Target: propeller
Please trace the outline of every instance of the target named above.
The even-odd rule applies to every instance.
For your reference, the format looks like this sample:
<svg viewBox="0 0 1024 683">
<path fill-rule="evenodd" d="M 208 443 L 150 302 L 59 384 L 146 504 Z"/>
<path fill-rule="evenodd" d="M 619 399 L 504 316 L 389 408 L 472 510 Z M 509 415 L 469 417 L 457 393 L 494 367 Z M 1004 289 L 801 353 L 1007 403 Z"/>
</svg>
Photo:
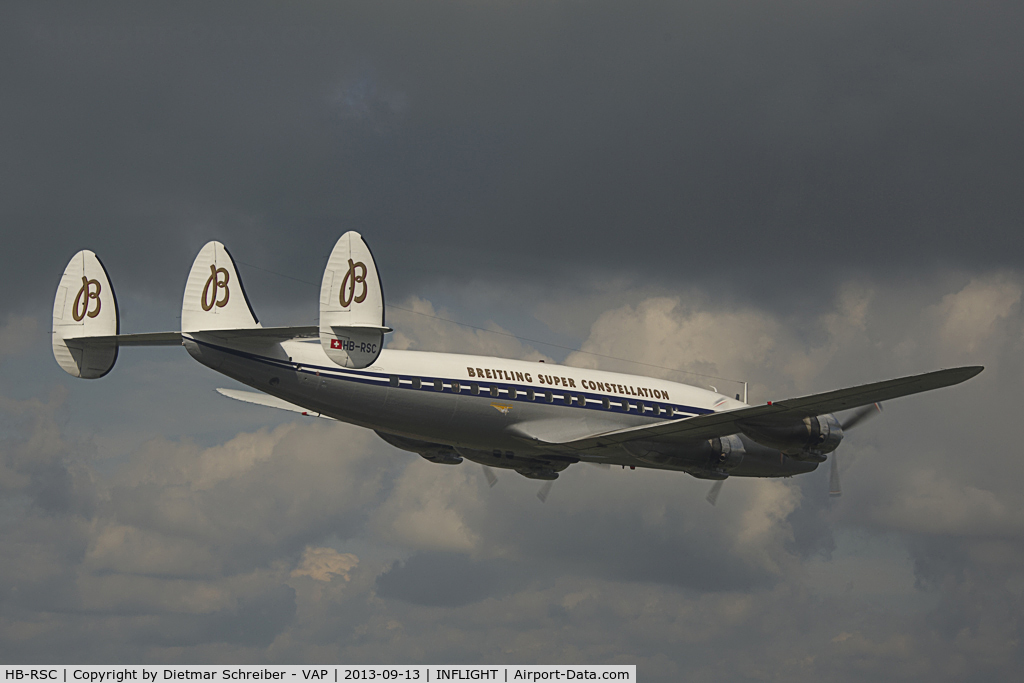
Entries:
<svg viewBox="0 0 1024 683">
<path fill-rule="evenodd" d="M 864 406 L 856 411 L 851 415 L 841 424 L 841 428 L 845 431 L 852 428 L 871 417 L 880 413 L 882 410 L 880 403 L 875 403 L 868 406 Z"/>
<path fill-rule="evenodd" d="M 880 413 L 882 409 L 879 403 L 874 404 L 860 408 L 849 416 L 840 425 L 844 432 L 860 424 L 866 420 Z M 832 497 L 837 497 L 841 496 L 841 489 L 837 456 L 837 451 L 831 453 L 829 495 Z"/>
<path fill-rule="evenodd" d="M 725 480 L 721 479 L 716 481 L 712 486 L 705 499 L 714 507 Z"/>
<path fill-rule="evenodd" d="M 492 488 L 497 484 L 498 478 L 493 468 L 485 465 L 482 465 L 483 472 L 489 487 Z M 551 490 L 553 483 L 553 479 L 545 482 L 537 493 L 537 497 L 542 503 L 546 502 Z"/>
<path fill-rule="evenodd" d="M 484 475 L 487 481 L 490 488 L 493 488 L 496 484 L 498 480 L 497 476 L 494 472 L 493 468 L 489 467 L 485 465 L 482 465 Z"/>
<path fill-rule="evenodd" d="M 834 451 L 831 455 L 830 475 L 829 494 L 832 497 L 837 497 L 841 496 L 841 491 L 837 459 L 837 455 Z"/>
<path fill-rule="evenodd" d="M 498 483 L 498 478 L 493 468 L 486 465 L 482 465 L 483 472 L 489 487 L 493 488 Z M 554 480 L 549 480 L 544 483 L 536 494 L 538 499 L 543 503 L 545 503 L 551 491 Z M 607 463 L 601 463 L 589 462 L 587 463 L 603 469 L 610 469 L 611 465 Z"/>
</svg>

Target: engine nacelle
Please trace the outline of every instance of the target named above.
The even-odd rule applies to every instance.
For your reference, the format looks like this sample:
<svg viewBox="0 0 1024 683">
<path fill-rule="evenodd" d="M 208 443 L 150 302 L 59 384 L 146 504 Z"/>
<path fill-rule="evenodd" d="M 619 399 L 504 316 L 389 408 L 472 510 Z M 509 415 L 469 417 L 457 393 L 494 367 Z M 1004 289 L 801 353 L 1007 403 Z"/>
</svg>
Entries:
<svg viewBox="0 0 1024 683">
<path fill-rule="evenodd" d="M 745 449 L 740 438 L 734 435 L 711 439 L 710 443 L 712 451 L 711 462 L 712 469 L 728 471 L 736 467 L 742 463 L 745 453 Z"/>
<path fill-rule="evenodd" d="M 449 450 L 437 450 L 435 451 L 418 451 L 420 456 L 433 463 L 453 465 L 461 464 L 464 461 L 462 457 Z"/>
<path fill-rule="evenodd" d="M 520 468 L 515 470 L 516 472 L 525 477 L 539 480 L 552 481 L 558 478 L 559 474 L 552 469 L 546 468 Z"/>
<path fill-rule="evenodd" d="M 799 422 L 784 423 L 770 422 L 746 422 L 742 424 L 742 430 L 745 435 L 761 445 L 779 450 L 789 456 L 799 460 L 810 460 L 821 462 L 825 460 L 825 454 L 832 452 L 838 447 L 843 437 L 843 430 L 837 419 L 832 414 L 808 417 Z"/>
<path fill-rule="evenodd" d="M 415 453 L 431 462 L 452 465 L 463 463 L 463 458 L 449 445 L 421 441 L 377 431 L 378 435 L 388 443 L 400 449 Z"/>
<path fill-rule="evenodd" d="M 731 435 L 712 439 L 683 444 L 668 442 L 649 442 L 641 441 L 624 443 L 623 447 L 629 454 L 641 461 L 657 466 L 683 470 L 691 473 L 696 472 L 711 473 L 710 478 L 724 478 L 724 473 L 738 466 L 743 460 L 746 451 L 739 436 Z"/>
</svg>

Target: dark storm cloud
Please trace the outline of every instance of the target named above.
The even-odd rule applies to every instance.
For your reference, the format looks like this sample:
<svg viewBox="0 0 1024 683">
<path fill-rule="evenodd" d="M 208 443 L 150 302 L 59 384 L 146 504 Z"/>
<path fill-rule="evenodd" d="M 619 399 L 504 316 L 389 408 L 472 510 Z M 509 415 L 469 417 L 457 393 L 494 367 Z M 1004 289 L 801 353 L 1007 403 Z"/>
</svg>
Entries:
<svg viewBox="0 0 1024 683">
<path fill-rule="evenodd" d="M 377 594 L 381 597 L 404 600 L 414 604 L 432 606 L 460 606 L 491 597 L 501 597 L 518 590 L 538 576 L 526 566 L 497 560 L 474 561 L 462 555 L 451 553 L 428 552 L 417 554 L 403 562 L 396 562 L 376 579 Z"/>
<path fill-rule="evenodd" d="M 98 251 L 124 286 L 175 299 L 191 258 L 205 239 L 221 238 L 243 259 L 315 280 L 332 242 L 344 229 L 361 229 L 374 245 L 392 295 L 401 297 L 439 279 L 539 277 L 541 283 L 643 273 L 644 280 L 672 285 L 721 273 L 747 297 L 832 287 L 837 273 L 929 270 L 941 263 L 970 268 L 1020 262 L 1022 198 L 1021 6 L 1011 2 L 969 8 L 959 3 L 631 3 L 385 3 L 358 4 L 108 5 L 43 4 L 4 5 L 1 136 L 5 162 L 0 191 L 7 249 L 22 256 L 2 274 L 9 309 L 43 302 L 68 255 L 87 245 Z M 750 284 L 770 277 L 777 285 L 755 292 Z"/>
</svg>

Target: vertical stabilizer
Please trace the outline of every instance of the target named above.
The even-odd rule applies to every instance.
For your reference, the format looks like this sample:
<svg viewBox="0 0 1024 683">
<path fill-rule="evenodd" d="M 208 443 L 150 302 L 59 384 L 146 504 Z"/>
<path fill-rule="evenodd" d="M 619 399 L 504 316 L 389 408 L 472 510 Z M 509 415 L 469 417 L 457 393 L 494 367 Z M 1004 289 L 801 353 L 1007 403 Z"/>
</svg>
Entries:
<svg viewBox="0 0 1024 683">
<path fill-rule="evenodd" d="M 350 231 L 341 236 L 330 255 L 321 285 L 319 330 L 322 347 L 332 361 L 343 367 L 364 368 L 374 363 L 382 350 L 384 333 L 392 330 L 384 326 L 384 300 L 380 281 L 371 252 L 359 233 Z"/>
<path fill-rule="evenodd" d="M 256 328 L 261 327 L 249 303 L 233 260 L 223 244 L 212 240 L 201 249 L 194 262 L 187 281 L 182 305 L 181 328 L 183 332 L 197 332 L 209 330 Z"/>
<path fill-rule="evenodd" d="M 63 370 L 76 377 L 91 379 L 102 377 L 108 373 L 117 359 L 118 347 L 115 340 L 98 341 L 89 339 L 96 337 L 112 337 L 119 333 L 119 319 L 116 298 L 105 269 L 93 251 L 85 250 L 76 253 L 67 266 L 60 281 L 55 298 L 53 310 L 52 345 L 55 358 Z"/>
</svg>

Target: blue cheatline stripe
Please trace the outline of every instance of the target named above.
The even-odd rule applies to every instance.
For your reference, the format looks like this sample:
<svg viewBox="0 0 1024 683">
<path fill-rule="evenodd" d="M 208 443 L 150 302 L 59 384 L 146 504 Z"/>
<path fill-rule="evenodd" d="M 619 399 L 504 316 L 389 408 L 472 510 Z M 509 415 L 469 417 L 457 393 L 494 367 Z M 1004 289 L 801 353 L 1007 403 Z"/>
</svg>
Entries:
<svg viewBox="0 0 1024 683">
<path fill-rule="evenodd" d="M 266 357 L 193 339 L 197 344 L 222 352 L 276 368 L 322 377 L 364 384 L 417 391 L 435 392 L 447 390 L 453 394 L 453 383 L 459 386 L 459 395 L 475 396 L 482 399 L 501 399 L 529 403 L 546 402 L 546 396 L 549 392 L 552 396 L 551 405 L 558 401 L 560 406 L 607 412 L 613 409 L 604 407 L 604 400 L 608 400 L 610 405 L 619 407 L 616 412 L 666 420 L 681 419 L 714 412 L 709 409 L 657 401 L 641 401 L 636 398 L 587 392 L 550 389 L 539 389 L 535 386 L 510 383 L 478 382 L 466 382 L 438 377 L 414 376 L 346 369 L 339 366 L 332 367 L 304 364 Z M 669 415 L 658 415 L 649 409 L 641 413 L 638 409 L 640 402 L 649 407 L 659 405 L 668 410 Z M 473 394 L 468 391 L 475 383 L 479 388 L 479 393 Z M 399 380 L 397 388 L 390 383 L 393 376 Z M 499 392 L 496 397 L 489 392 L 494 387 Z M 441 381 L 441 390 L 436 389 L 436 381 Z M 414 386 L 414 380 L 420 380 L 420 387 Z M 529 399 L 529 391 L 533 391 L 535 398 Z M 578 398 L 583 398 L 585 403 L 581 406 Z M 571 397 L 569 403 L 565 402 L 567 396 Z"/>
</svg>

